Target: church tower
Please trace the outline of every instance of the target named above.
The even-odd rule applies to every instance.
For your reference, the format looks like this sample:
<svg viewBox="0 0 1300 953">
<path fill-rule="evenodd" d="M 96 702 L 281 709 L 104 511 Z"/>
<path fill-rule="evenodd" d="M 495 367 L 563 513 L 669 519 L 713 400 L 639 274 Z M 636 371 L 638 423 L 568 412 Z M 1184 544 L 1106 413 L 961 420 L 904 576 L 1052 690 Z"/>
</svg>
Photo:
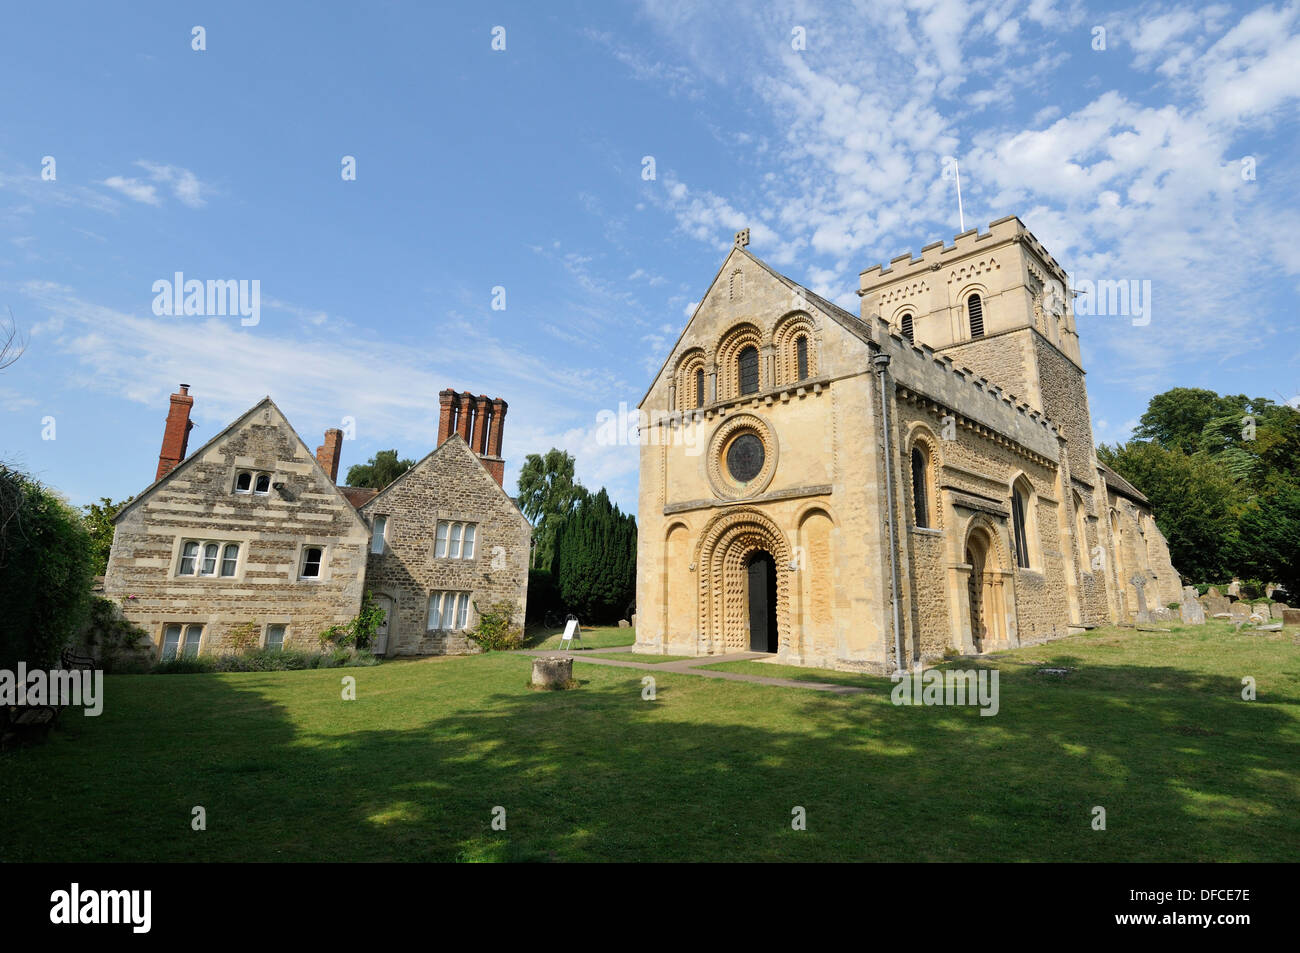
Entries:
<svg viewBox="0 0 1300 953">
<path fill-rule="evenodd" d="M 859 293 L 863 318 L 879 317 L 904 338 L 928 346 L 1044 413 L 1063 434 L 1063 467 L 1059 514 L 1064 537 L 1075 539 L 1075 577 L 1070 586 L 1073 622 L 1101 621 L 1110 615 L 1104 573 L 1094 564 L 1096 547 L 1108 541 L 1101 521 L 1106 511 L 1106 493 L 1096 457 L 1084 371 L 1066 272 L 1015 215 L 992 221 L 986 233 L 973 229 L 956 236 L 950 246 L 938 241 L 922 248 L 918 259 L 907 253 L 890 261 L 888 269 L 876 266 L 861 273 Z"/>
</svg>

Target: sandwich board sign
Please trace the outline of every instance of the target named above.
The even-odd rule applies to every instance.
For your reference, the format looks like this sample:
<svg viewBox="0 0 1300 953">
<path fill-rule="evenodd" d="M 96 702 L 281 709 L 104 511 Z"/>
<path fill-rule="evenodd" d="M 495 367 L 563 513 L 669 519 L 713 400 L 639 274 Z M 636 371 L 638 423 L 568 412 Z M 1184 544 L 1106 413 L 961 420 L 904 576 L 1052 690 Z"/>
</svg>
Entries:
<svg viewBox="0 0 1300 953">
<path fill-rule="evenodd" d="M 576 616 L 569 615 L 565 627 L 561 640 L 560 649 L 564 649 L 564 643 L 569 642 L 571 647 L 574 640 L 581 641 L 579 626 L 579 622 Z"/>
</svg>

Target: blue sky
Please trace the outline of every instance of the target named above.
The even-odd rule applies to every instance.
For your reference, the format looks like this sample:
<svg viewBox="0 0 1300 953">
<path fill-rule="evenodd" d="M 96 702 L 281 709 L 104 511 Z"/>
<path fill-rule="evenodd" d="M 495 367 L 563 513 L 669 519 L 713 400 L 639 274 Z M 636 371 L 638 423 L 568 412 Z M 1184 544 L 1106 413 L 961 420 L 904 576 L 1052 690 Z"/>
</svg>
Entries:
<svg viewBox="0 0 1300 953">
<path fill-rule="evenodd" d="M 135 494 L 153 479 L 169 393 L 183 380 L 195 398 L 193 449 L 268 393 L 314 449 L 325 428 L 353 418 L 343 469 L 388 446 L 416 459 L 433 447 L 438 391 L 448 386 L 506 398 L 507 488 L 525 454 L 558 445 L 576 454 L 580 479 L 635 511 L 636 447 L 602 445 L 599 413 L 636 405 L 741 226 L 752 227 L 751 252 L 855 313 L 859 271 L 958 232 L 953 182 L 942 175 L 946 155 L 960 161 L 967 226 L 1017 213 L 1075 277 L 1152 281 L 1151 323 L 1083 316 L 1079 323 L 1097 439 L 1122 440 L 1153 394 L 1179 384 L 1294 401 L 1300 392 L 1300 172 L 1296 167 L 1300 64 L 1300 4 L 1104 7 L 1062 0 L 924 3 L 332 4 L 11 4 L 0 39 L 7 76 L 0 90 L 0 299 L 29 339 L 25 354 L 0 375 L 0 455 L 80 502 Z M 261 323 L 245 328 L 237 317 L 155 316 L 153 283 L 181 271 L 187 278 L 259 280 Z M 356 181 L 341 178 L 343 156 L 356 157 Z M 206 50 L 192 50 L 193 26 L 205 28 Z M 505 27 L 505 51 L 491 49 L 495 26 Z M 43 157 L 54 157 L 55 180 L 42 179 Z M 505 288 L 505 310 L 492 309 L 496 286 Z"/>
</svg>

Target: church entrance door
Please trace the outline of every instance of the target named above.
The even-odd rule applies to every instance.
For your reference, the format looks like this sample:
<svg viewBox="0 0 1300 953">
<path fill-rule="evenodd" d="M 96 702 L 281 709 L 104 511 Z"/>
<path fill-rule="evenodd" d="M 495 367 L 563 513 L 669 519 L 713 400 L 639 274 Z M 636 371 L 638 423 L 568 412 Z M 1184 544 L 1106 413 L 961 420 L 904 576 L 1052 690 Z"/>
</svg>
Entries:
<svg viewBox="0 0 1300 953">
<path fill-rule="evenodd" d="M 751 556 L 747 565 L 749 633 L 749 651 L 775 653 L 778 645 L 777 618 L 777 586 L 775 560 L 770 553 L 758 551 Z"/>
</svg>

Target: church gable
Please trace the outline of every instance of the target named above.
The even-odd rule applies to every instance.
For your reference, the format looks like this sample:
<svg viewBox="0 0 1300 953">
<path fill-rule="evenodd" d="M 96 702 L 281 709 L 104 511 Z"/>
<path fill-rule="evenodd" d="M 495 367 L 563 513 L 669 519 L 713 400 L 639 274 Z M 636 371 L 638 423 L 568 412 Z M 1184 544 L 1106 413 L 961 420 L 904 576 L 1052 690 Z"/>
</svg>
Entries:
<svg viewBox="0 0 1300 953">
<path fill-rule="evenodd" d="M 738 245 L 731 250 L 639 406 L 650 411 L 685 411 L 747 393 L 756 385 L 758 393 L 838 373 L 840 364 L 860 365 L 865 359 L 868 339 L 865 326 L 856 318 L 780 274 Z"/>
</svg>

